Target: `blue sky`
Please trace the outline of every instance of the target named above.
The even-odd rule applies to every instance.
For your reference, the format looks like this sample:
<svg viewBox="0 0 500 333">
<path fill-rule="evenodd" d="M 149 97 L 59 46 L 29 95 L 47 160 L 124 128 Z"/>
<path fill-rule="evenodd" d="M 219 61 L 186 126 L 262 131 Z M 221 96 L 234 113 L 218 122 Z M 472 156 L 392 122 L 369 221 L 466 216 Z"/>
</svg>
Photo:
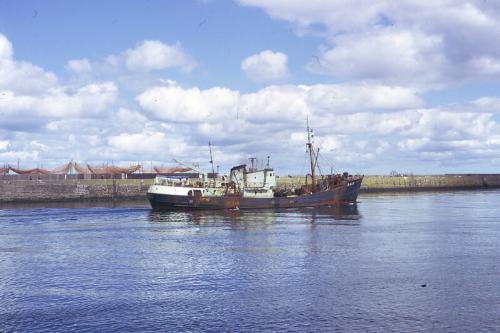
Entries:
<svg viewBox="0 0 500 333">
<path fill-rule="evenodd" d="M 161 164 L 172 164 L 172 158 L 206 164 L 208 139 L 215 144 L 215 158 L 223 169 L 245 161 L 252 155 L 264 159 L 268 154 L 279 173 L 305 173 L 305 118 L 310 117 L 322 155 L 323 169 L 347 170 L 368 174 L 385 174 L 392 170 L 425 174 L 463 172 L 496 172 L 500 161 L 500 102 L 498 86 L 500 75 L 500 6 L 490 2 L 441 0 L 428 3 L 409 1 L 273 0 L 201 1 L 5 1 L 0 1 L 0 163 L 55 167 L 71 159 L 96 164 L 112 161 L 123 164 L 145 161 Z"/>
<path fill-rule="evenodd" d="M 288 59 L 297 76 L 297 83 L 315 83 L 315 77 L 304 70 L 303 65 L 316 54 L 316 47 L 321 40 L 317 38 L 300 38 L 295 34 L 291 24 L 269 19 L 265 12 L 256 8 L 242 7 L 231 1 L 175 1 L 166 1 L 109 1 L 70 2 L 66 1 L 9 1 L 0 3 L 0 30 L 15 46 L 16 57 L 30 61 L 61 76 L 65 76 L 64 64 L 71 59 L 86 58 L 97 60 L 129 48 L 144 40 L 157 40 L 170 44 L 180 41 L 188 53 L 195 55 L 200 64 L 196 74 L 190 75 L 180 75 L 174 70 L 166 71 L 165 75 L 185 84 L 196 85 L 203 89 L 218 86 L 226 86 L 245 91 L 252 91 L 262 86 L 246 79 L 240 68 L 241 59 L 267 49 L 280 50 L 287 54 L 294 54 Z"/>
</svg>

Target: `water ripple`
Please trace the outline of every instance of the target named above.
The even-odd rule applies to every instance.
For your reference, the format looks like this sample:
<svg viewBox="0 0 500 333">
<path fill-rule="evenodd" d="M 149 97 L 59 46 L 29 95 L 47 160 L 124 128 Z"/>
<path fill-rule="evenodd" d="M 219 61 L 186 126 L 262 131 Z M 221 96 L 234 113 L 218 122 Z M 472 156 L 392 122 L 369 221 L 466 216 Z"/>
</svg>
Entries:
<svg viewBox="0 0 500 333">
<path fill-rule="evenodd" d="M 499 331 L 500 323 L 496 312 L 500 304 L 499 274 L 500 250 L 500 214 L 496 206 L 500 191 L 362 195 L 358 205 L 339 208 L 239 211 L 154 212 L 143 204 L 96 207 L 81 205 L 48 208 L 25 206 L 0 209 L 0 332 L 97 332 L 135 331 L 146 332 L 169 331 L 215 332 L 228 331 L 250 332 L 359 331 Z"/>
</svg>

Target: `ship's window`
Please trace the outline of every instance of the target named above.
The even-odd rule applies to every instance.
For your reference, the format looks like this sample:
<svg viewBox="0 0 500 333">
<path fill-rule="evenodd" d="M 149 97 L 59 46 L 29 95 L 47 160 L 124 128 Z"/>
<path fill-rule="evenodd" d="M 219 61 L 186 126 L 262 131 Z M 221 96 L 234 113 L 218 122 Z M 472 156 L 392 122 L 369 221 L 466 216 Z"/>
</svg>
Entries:
<svg viewBox="0 0 500 333">
<path fill-rule="evenodd" d="M 191 190 L 188 191 L 188 196 L 193 196 L 193 191 Z"/>
<path fill-rule="evenodd" d="M 202 196 L 202 191 L 200 190 L 195 190 L 193 191 L 195 196 Z"/>
</svg>

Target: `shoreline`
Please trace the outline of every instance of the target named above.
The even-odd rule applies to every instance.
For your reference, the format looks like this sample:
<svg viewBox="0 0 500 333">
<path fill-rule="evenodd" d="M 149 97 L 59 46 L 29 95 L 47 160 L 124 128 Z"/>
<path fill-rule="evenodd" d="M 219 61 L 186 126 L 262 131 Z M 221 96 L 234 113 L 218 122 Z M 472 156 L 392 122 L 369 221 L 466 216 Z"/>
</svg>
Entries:
<svg viewBox="0 0 500 333">
<path fill-rule="evenodd" d="M 500 186 L 444 186 L 440 187 L 412 187 L 404 188 L 400 187 L 390 188 L 361 188 L 359 194 L 387 194 L 409 193 L 432 192 L 442 192 L 465 191 L 473 191 L 490 190 L 499 189 Z"/>
<path fill-rule="evenodd" d="M 0 179 L 0 208 L 8 204 L 40 204 L 67 203 L 103 203 L 111 205 L 123 202 L 143 201 L 147 202 L 146 192 L 154 179 L 53 179 L 41 177 L 35 180 L 19 179 L 8 176 Z M 398 176 L 365 176 L 359 194 L 377 194 L 452 191 L 468 191 L 500 188 L 500 174 L 470 174 L 466 175 Z M 305 176 L 280 176 L 278 180 L 278 188 L 296 187 L 305 183 Z"/>
</svg>

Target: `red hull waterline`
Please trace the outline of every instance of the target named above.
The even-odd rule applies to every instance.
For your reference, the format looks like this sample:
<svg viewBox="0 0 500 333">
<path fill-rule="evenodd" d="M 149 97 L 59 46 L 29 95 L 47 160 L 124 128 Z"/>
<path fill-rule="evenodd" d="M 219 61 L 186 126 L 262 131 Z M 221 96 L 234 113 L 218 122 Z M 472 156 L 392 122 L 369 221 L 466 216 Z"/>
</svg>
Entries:
<svg viewBox="0 0 500 333">
<path fill-rule="evenodd" d="M 363 176 L 353 180 L 333 187 L 327 190 L 296 196 L 265 198 L 250 198 L 239 195 L 229 194 L 221 196 L 208 196 L 192 197 L 177 195 L 172 195 L 153 193 L 148 193 L 148 199 L 153 209 L 157 210 L 196 209 L 274 209 L 289 208 L 312 207 L 338 205 L 346 203 L 355 203 L 357 199 Z"/>
</svg>

